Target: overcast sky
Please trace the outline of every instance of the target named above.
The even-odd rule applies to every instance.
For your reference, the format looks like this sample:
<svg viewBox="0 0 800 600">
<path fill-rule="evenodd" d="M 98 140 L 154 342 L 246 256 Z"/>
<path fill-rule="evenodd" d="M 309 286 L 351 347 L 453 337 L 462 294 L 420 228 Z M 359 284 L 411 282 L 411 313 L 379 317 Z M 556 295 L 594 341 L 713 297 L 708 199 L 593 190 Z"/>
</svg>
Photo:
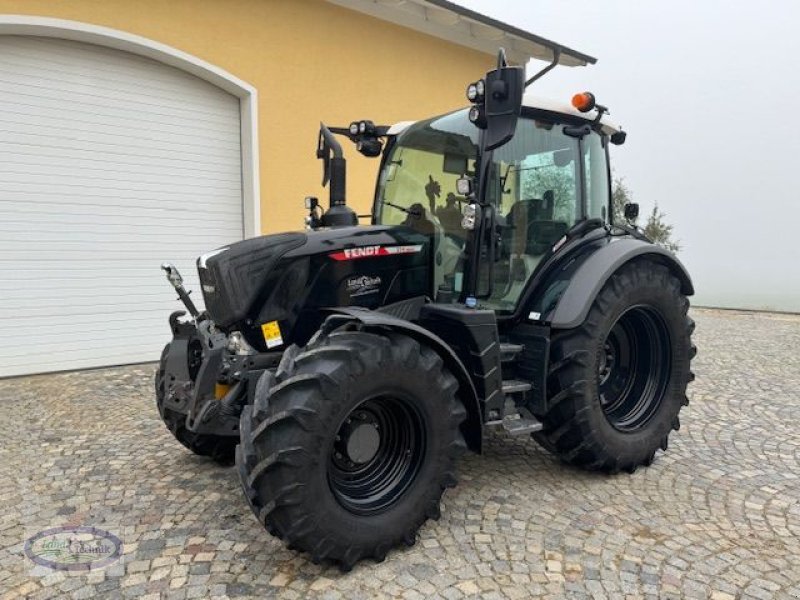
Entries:
<svg viewBox="0 0 800 600">
<path fill-rule="evenodd" d="M 556 69 L 535 85 L 541 95 L 569 100 L 574 92 L 590 90 L 611 110 L 611 117 L 629 131 L 626 145 L 611 148 L 615 174 L 624 177 L 644 215 L 656 201 L 674 227 L 682 246 L 679 256 L 693 276 L 697 290 L 694 304 L 800 311 L 800 134 L 794 117 L 800 113 L 800 1 L 674 0 L 667 2 L 624 0 L 587 1 L 583 0 L 456 0 L 460 4 L 599 58 L 594 66 Z"/>
</svg>

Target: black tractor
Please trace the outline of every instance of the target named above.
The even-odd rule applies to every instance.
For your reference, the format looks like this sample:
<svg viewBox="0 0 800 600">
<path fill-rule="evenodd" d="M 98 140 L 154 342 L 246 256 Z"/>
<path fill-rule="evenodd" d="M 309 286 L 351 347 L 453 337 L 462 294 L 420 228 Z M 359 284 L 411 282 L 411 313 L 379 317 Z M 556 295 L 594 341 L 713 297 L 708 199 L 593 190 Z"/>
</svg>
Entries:
<svg viewBox="0 0 800 600">
<path fill-rule="evenodd" d="M 501 50 L 496 68 L 466 88 L 471 107 L 422 121 L 385 127 L 361 120 L 341 128 L 321 126 L 317 152 L 331 196 L 328 210 L 307 197 L 307 231 L 250 238 L 204 254 L 197 262 L 205 309 L 197 310 L 173 265 L 162 266 L 189 312 L 173 312 L 169 320 L 173 338 L 163 351 L 155 382 L 158 410 L 172 434 L 193 453 L 235 463 L 248 504 L 265 529 L 316 561 L 333 561 L 346 571 L 362 558 L 382 560 L 393 546 L 412 544 L 425 520 L 438 518 L 443 491 L 456 484 L 457 461 L 466 449 L 480 454 L 485 428 L 494 427 L 513 435 L 528 435 L 566 463 L 613 474 L 651 464 L 678 425 L 691 373 L 693 322 L 687 313 L 693 289 L 689 275 L 673 254 L 649 241 L 634 224 L 638 208 L 630 203 L 616 216 L 611 196 L 608 148 L 626 139 L 591 93 L 576 94 L 571 106 L 540 100 L 522 93 L 541 73 L 525 81 L 523 68 L 508 66 Z M 382 159 L 370 221 L 363 227 L 345 201 L 345 160 L 336 136 L 351 140 L 362 154 Z"/>
</svg>

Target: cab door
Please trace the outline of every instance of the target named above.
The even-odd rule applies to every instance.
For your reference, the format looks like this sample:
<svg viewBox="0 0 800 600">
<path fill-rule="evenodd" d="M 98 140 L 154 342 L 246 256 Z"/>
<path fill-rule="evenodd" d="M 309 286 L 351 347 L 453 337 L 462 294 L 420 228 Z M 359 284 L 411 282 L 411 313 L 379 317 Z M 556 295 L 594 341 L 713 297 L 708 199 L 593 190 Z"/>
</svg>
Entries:
<svg viewBox="0 0 800 600">
<path fill-rule="evenodd" d="M 525 118 L 520 120 L 516 134 L 511 141 L 493 153 L 487 189 L 487 201 L 494 211 L 493 223 L 484 233 L 480 241 L 477 286 L 477 295 L 481 305 L 501 313 L 514 311 L 530 280 L 552 249 L 579 220 L 590 218 L 610 219 L 610 176 L 607 157 L 607 138 L 587 128 L 550 121 Z"/>
</svg>

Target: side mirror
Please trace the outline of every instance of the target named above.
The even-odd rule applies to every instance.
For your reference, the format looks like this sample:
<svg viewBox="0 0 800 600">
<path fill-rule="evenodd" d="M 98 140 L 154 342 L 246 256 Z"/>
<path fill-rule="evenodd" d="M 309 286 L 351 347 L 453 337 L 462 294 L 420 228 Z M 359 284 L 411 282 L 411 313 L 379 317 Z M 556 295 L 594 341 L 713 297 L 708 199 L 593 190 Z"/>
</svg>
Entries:
<svg viewBox="0 0 800 600">
<path fill-rule="evenodd" d="M 512 67 L 507 65 L 504 49 L 498 52 L 498 65 L 496 69 L 488 72 L 484 78 L 468 85 L 466 92 L 467 98 L 473 105 L 469 112 L 469 120 L 478 127 L 485 130 L 482 150 L 489 151 L 497 148 L 506 143 L 513 137 L 521 111 L 523 94 L 525 87 L 525 74 L 524 67 Z"/>
<path fill-rule="evenodd" d="M 638 203 L 627 203 L 624 207 L 624 216 L 626 220 L 630 221 L 634 221 L 638 218 L 639 214 L 639 207 Z"/>
<path fill-rule="evenodd" d="M 486 96 L 485 100 L 486 120 L 486 150 L 492 150 L 505 144 L 513 137 L 521 111 L 524 86 L 524 67 L 505 67 L 486 73 Z"/>
<path fill-rule="evenodd" d="M 475 103 L 469 112 L 469 120 L 478 127 L 485 130 L 484 151 L 492 150 L 505 144 L 513 137 L 521 110 L 524 87 L 524 68 L 503 66 L 487 73 L 485 78 L 467 86 L 467 98 Z"/>
</svg>

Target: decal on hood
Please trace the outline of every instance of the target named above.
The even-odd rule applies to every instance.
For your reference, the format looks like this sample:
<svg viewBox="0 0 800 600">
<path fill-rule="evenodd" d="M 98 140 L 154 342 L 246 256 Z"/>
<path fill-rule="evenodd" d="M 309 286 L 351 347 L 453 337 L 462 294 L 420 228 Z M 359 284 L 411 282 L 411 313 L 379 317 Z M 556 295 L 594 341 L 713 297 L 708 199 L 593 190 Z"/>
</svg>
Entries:
<svg viewBox="0 0 800 600">
<path fill-rule="evenodd" d="M 390 256 L 401 254 L 410 254 L 422 252 L 423 244 L 416 245 L 386 246 L 380 245 L 348 248 L 341 251 L 330 253 L 328 256 L 332 259 L 338 261 L 343 261 L 377 257 Z"/>
<path fill-rule="evenodd" d="M 382 279 L 378 276 L 360 275 L 351 277 L 346 280 L 346 288 L 351 298 L 376 293 L 380 290 Z"/>
</svg>

